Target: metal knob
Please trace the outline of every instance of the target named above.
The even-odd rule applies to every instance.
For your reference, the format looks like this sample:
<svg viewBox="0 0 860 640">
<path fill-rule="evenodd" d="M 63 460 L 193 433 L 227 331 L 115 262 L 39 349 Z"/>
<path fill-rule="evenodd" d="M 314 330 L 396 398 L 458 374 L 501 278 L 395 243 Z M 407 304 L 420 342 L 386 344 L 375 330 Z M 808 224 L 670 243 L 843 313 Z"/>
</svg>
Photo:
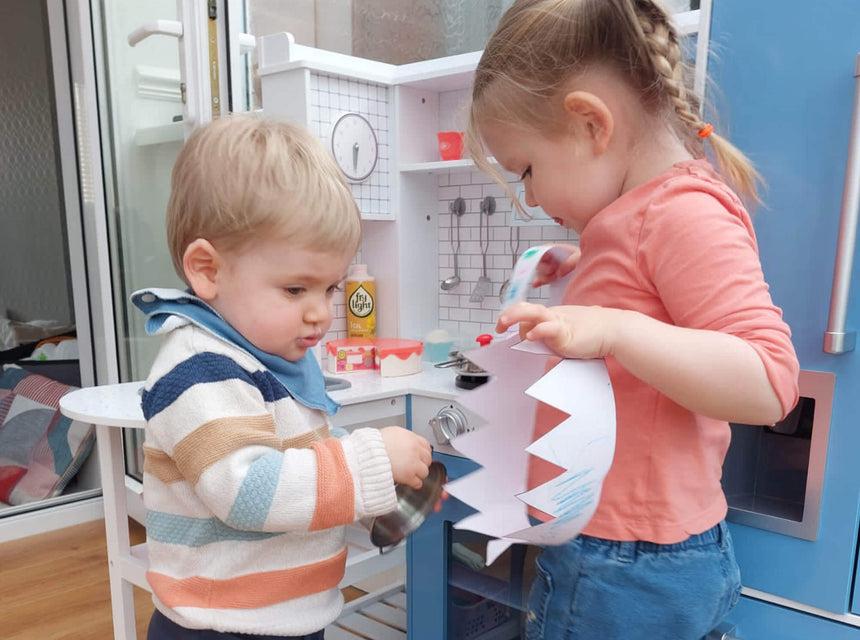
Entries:
<svg viewBox="0 0 860 640">
<path fill-rule="evenodd" d="M 462 411 L 452 405 L 450 405 L 441 409 L 434 417 L 430 419 L 429 423 L 434 433 L 437 443 L 442 444 L 449 444 L 451 438 L 464 434 L 472 430 L 465 415 Z"/>
</svg>

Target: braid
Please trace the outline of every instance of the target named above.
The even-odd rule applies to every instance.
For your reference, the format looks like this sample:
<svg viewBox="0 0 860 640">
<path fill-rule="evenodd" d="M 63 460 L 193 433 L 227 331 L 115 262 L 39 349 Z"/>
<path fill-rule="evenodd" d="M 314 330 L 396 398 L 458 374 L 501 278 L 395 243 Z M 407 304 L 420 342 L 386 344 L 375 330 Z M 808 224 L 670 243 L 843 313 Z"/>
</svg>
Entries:
<svg viewBox="0 0 860 640">
<path fill-rule="evenodd" d="M 685 75 L 685 68 L 682 51 L 676 30 L 662 9 L 649 0 L 633 0 L 631 3 L 644 45 L 644 54 L 650 62 L 656 77 L 655 89 L 660 90 L 663 99 L 668 101 L 681 123 L 685 124 L 687 130 L 680 132 L 689 146 L 698 140 L 695 132 L 705 126 L 698 112 L 698 101 L 688 89 Z M 701 145 L 699 141 L 691 151 L 696 155 L 701 155 Z"/>
<path fill-rule="evenodd" d="M 650 61 L 656 76 L 656 90 L 662 89 L 663 98 L 667 100 L 683 127 L 679 132 L 690 152 L 699 158 L 704 154 L 702 140 L 697 134 L 707 126 L 699 114 L 700 99 L 686 85 L 685 66 L 676 29 L 663 9 L 652 0 L 630 0 L 629 5 L 635 17 L 635 22 L 645 47 L 644 53 Z M 706 135 L 714 151 L 719 168 L 742 193 L 758 203 L 757 183 L 762 181 L 761 177 L 747 158 L 725 138 L 712 133 Z"/>
<path fill-rule="evenodd" d="M 653 118 L 663 118 L 693 157 L 704 157 L 704 137 L 711 144 L 719 171 L 744 195 L 757 202 L 756 183 L 760 178 L 744 155 L 724 139 L 712 133 L 712 128 L 703 122 L 700 112 L 701 99 L 692 88 L 678 33 L 659 0 L 516 0 L 503 16 L 484 50 L 477 68 L 473 85 L 470 128 L 476 127 L 479 120 L 522 123 L 541 133 L 555 133 L 563 121 L 557 113 L 557 96 L 569 88 L 571 79 L 593 68 L 607 67 L 618 73 L 638 95 L 643 109 Z M 466 138 L 470 151 L 476 159 L 484 152 L 476 129 Z"/>
</svg>

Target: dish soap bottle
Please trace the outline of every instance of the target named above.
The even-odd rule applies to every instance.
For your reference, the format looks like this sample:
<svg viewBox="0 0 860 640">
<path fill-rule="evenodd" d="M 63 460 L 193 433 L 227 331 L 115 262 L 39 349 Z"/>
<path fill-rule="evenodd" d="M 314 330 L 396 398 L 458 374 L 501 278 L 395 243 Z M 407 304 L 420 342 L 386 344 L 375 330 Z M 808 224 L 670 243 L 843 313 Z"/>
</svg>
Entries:
<svg viewBox="0 0 860 640">
<path fill-rule="evenodd" d="M 346 307 L 347 331 L 348 337 L 369 338 L 376 338 L 375 279 L 367 273 L 367 264 L 353 264 L 350 268 L 345 285 L 346 289 Z"/>
</svg>

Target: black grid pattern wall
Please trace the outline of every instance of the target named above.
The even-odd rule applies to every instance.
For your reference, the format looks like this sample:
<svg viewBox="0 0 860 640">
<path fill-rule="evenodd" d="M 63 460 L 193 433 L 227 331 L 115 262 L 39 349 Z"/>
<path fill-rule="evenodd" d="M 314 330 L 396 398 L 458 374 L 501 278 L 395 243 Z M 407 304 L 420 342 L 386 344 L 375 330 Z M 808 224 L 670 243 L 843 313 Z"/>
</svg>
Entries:
<svg viewBox="0 0 860 640">
<path fill-rule="evenodd" d="M 388 109 L 389 87 L 368 82 L 331 75 L 311 73 L 311 84 L 310 127 L 326 144 L 330 144 L 331 127 L 338 117 L 348 112 L 358 113 L 368 120 L 376 133 L 379 152 L 377 164 L 372 174 L 363 182 L 350 185 L 362 214 L 387 215 L 391 214 L 389 182 L 390 140 Z"/>
</svg>

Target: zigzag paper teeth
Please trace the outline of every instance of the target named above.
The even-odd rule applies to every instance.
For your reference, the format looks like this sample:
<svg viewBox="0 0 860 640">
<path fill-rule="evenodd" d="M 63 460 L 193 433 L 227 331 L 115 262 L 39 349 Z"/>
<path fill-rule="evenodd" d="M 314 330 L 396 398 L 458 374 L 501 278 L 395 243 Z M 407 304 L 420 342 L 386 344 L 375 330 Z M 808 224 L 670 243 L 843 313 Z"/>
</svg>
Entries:
<svg viewBox="0 0 860 640">
<path fill-rule="evenodd" d="M 528 389 L 526 393 L 538 400 L 550 404 L 571 416 L 528 447 L 528 452 L 563 468 L 572 468 L 581 457 L 584 451 L 601 440 L 611 439 L 606 445 L 614 451 L 614 412 L 607 416 L 606 406 L 614 406 L 614 398 L 607 370 L 602 360 L 581 361 L 565 359 Z M 602 461 L 599 467 L 605 473 L 612 458 Z M 567 395 L 562 391 L 568 388 L 572 390 Z"/>
<path fill-rule="evenodd" d="M 550 404 L 571 415 L 578 414 L 596 419 L 605 420 L 605 410 L 607 402 L 614 406 L 614 397 L 604 361 L 600 359 L 590 360 L 579 360 L 570 359 L 563 360 L 544 376 L 525 390 L 527 394 L 542 402 Z"/>
<path fill-rule="evenodd" d="M 519 496 L 525 503 L 539 510 L 561 519 L 580 518 L 588 510 L 589 517 L 596 507 L 602 485 L 603 475 L 594 467 L 573 471 L 568 471 L 537 487 Z"/>
<path fill-rule="evenodd" d="M 489 563 L 514 540 L 547 544 L 558 544 L 577 535 L 588 521 L 596 508 L 603 481 L 612 459 L 615 441 L 614 397 L 605 364 L 602 360 L 562 360 L 549 371 L 548 349 L 541 343 L 521 343 L 516 335 L 463 355 L 492 374 L 488 383 L 459 397 L 459 404 L 485 421 L 473 431 L 452 439 L 451 445 L 480 464 L 483 468 L 447 484 L 448 493 L 479 511 L 455 524 L 455 528 L 474 530 L 498 539 L 488 544 L 487 559 Z M 527 488 L 529 452 L 565 470 L 560 475 L 531 490 Z M 539 400 L 568 416 L 538 440 L 533 441 L 535 415 Z M 531 505 L 556 518 L 539 526 L 529 527 L 526 505 Z"/>
<path fill-rule="evenodd" d="M 446 489 L 450 495 L 468 504 L 474 505 L 478 503 L 482 505 L 481 513 L 486 513 L 495 510 L 523 509 L 522 504 L 513 491 L 524 484 L 510 474 L 501 478 L 495 476 L 490 469 L 485 467 L 467 475 L 447 483 Z"/>
</svg>

